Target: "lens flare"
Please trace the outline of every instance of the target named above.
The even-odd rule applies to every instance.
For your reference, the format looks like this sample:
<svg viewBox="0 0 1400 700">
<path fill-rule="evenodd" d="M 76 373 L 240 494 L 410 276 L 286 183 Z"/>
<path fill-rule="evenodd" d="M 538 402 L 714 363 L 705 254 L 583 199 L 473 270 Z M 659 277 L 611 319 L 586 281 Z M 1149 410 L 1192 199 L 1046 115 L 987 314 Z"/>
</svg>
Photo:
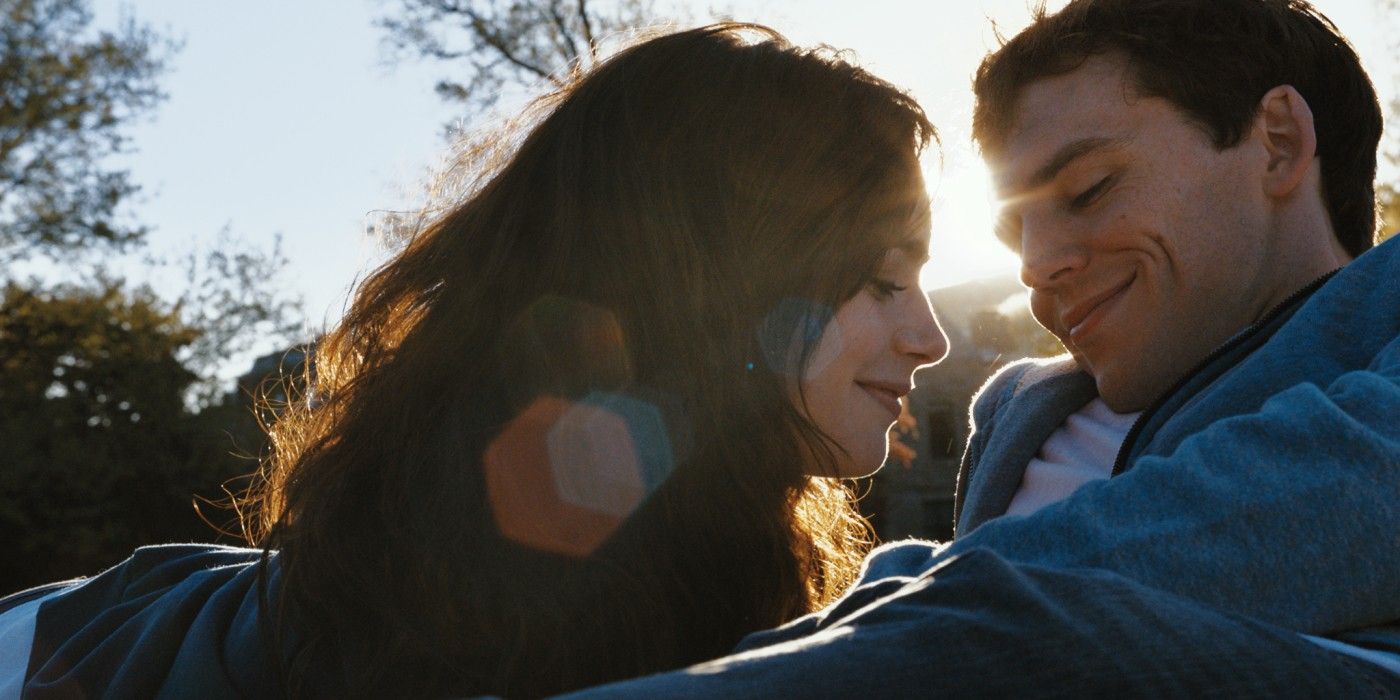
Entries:
<svg viewBox="0 0 1400 700">
<path fill-rule="evenodd" d="M 487 491 L 498 528 L 504 536 L 526 546 L 576 557 L 588 557 L 664 482 L 674 468 L 677 455 L 665 421 L 655 403 L 617 393 L 595 392 L 576 402 L 550 396 L 536 400 L 504 429 L 485 451 L 484 464 Z"/>
</svg>

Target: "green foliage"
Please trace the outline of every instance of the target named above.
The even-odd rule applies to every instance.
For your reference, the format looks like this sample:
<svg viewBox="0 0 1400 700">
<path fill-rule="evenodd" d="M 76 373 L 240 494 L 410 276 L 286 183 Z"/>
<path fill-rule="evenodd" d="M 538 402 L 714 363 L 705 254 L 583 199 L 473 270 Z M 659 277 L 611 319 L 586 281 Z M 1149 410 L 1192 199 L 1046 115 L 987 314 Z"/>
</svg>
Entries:
<svg viewBox="0 0 1400 700">
<path fill-rule="evenodd" d="M 119 248 L 141 238 L 144 228 L 120 221 L 118 207 L 138 190 L 124 171 L 105 168 L 103 160 L 125 148 L 124 126 L 163 99 L 153 79 L 163 70 L 162 42 L 149 30 L 127 19 L 119 31 L 88 35 L 91 13 L 85 0 L 0 0 L 0 264 L 38 252 L 53 255 L 77 251 L 98 244 Z"/>
<path fill-rule="evenodd" d="M 265 440 L 244 393 L 227 393 L 227 365 L 259 346 L 286 346 L 301 338 L 301 302 L 285 297 L 274 282 L 287 263 L 278 243 L 266 252 L 223 233 L 211 247 L 175 261 L 153 261 L 144 274 L 186 283 L 172 301 L 92 267 L 91 252 L 126 252 L 141 248 L 144 230 L 121 211 L 137 189 L 125 173 L 105 165 L 128 146 L 123 128 L 163 99 L 155 81 L 170 46 L 129 18 L 115 31 L 93 32 L 89 0 L 0 0 L 0 290 L 0 543 L 0 594 L 44 581 L 91 574 L 128 556 L 135 547 L 160 542 L 222 539 L 201 514 L 220 527 L 236 529 L 231 512 L 212 506 L 225 498 L 225 483 L 254 470 Z M 16 280 L 10 263 L 36 254 L 51 257 L 59 279 L 92 280 L 83 284 Z"/>
<path fill-rule="evenodd" d="M 224 234 L 213 248 L 171 264 L 184 274 L 188 289 L 175 302 L 164 301 L 147 287 L 133 287 L 100 271 L 89 285 L 6 282 L 0 302 L 0 473 L 0 538 L 10 549 L 0 565 L 0 593 L 49 580 L 91 574 L 129 555 L 134 547 L 159 542 L 220 540 L 218 529 L 237 531 L 234 514 L 216 503 L 226 500 L 225 483 L 252 472 L 265 449 L 265 437 L 252 412 L 251 393 L 264 377 L 244 376 L 243 387 L 231 393 L 216 372 L 232 356 L 245 355 L 257 344 L 292 345 L 301 334 L 301 303 L 282 297 L 271 283 L 287 263 L 276 246 L 268 254 Z"/>
<path fill-rule="evenodd" d="M 164 422 L 183 412 L 179 394 L 196 376 L 175 360 L 175 354 L 196 339 L 199 333 L 183 324 L 174 312 L 165 309 L 149 290 L 140 289 L 128 294 L 119 283 L 103 280 L 92 289 L 61 287 L 50 290 L 25 289 L 13 283 L 6 285 L 0 315 L 0 356 L 4 356 L 0 381 L 0 400 L 17 408 L 49 402 L 67 418 L 57 423 L 71 428 L 73 423 L 109 427 L 115 423 Z"/>
<path fill-rule="evenodd" d="M 560 0 L 396 0 L 395 10 L 377 22 L 386 32 L 385 40 L 399 58 L 405 55 L 449 64 L 454 78 L 440 80 L 435 89 L 443 99 L 464 104 L 471 116 L 490 109 L 506 87 L 545 88 L 561 87 L 574 70 L 587 69 L 598 61 L 602 44 L 619 33 L 655 24 L 660 20 L 651 0 L 577 0 L 573 3 Z"/>
<path fill-rule="evenodd" d="M 90 574 L 127 556 L 137 546 L 157 542 L 213 539 L 216 533 L 197 515 L 194 498 L 219 499 L 223 482 L 253 470 L 254 462 L 237 453 L 258 450 L 261 438 L 245 406 L 233 400 L 196 414 L 186 409 L 185 392 L 198 377 L 177 358 L 202 335 L 146 288 L 129 289 L 117 280 L 101 279 L 88 286 L 23 287 L 10 282 L 0 298 L 0 467 L 0 538 L 8 549 L 0 570 L 0 592 L 48 580 Z"/>
</svg>

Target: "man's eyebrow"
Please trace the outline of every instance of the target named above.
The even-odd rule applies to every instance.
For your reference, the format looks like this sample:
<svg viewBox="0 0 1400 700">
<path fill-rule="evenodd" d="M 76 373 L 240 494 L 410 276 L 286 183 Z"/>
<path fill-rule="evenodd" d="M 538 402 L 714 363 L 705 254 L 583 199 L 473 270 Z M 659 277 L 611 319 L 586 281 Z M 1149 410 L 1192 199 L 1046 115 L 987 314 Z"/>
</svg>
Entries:
<svg viewBox="0 0 1400 700">
<path fill-rule="evenodd" d="M 1023 192 L 1033 190 L 1043 186 L 1053 180 L 1059 172 L 1076 160 L 1095 151 L 1119 147 L 1127 141 L 1122 138 L 1092 137 L 1074 141 L 1062 147 L 1043 165 L 1034 172 L 1026 183 L 1019 183 L 1018 190 Z"/>
</svg>

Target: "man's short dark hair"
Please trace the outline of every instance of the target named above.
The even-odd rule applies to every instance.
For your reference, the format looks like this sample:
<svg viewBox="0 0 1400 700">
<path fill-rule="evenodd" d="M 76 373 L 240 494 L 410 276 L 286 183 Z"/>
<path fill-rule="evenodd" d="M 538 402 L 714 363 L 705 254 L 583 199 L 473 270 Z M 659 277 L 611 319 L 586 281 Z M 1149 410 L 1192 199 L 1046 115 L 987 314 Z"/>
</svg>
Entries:
<svg viewBox="0 0 1400 700">
<path fill-rule="evenodd" d="M 1047 14 L 1043 3 L 1036 9 L 1032 24 L 985 59 L 976 73 L 973 135 L 986 155 L 994 156 L 1004 147 L 1022 89 L 1030 82 L 1071 72 L 1092 56 L 1118 51 L 1128 59 L 1138 93 L 1166 99 L 1206 130 L 1219 150 L 1237 145 L 1246 135 L 1264 94 L 1278 85 L 1291 85 L 1304 97 L 1314 116 L 1324 198 L 1338 241 L 1355 256 L 1373 246 L 1376 229 L 1374 182 L 1382 116 L 1374 88 L 1353 49 L 1331 21 L 1304 0 L 1074 0 L 1057 13 Z"/>
</svg>

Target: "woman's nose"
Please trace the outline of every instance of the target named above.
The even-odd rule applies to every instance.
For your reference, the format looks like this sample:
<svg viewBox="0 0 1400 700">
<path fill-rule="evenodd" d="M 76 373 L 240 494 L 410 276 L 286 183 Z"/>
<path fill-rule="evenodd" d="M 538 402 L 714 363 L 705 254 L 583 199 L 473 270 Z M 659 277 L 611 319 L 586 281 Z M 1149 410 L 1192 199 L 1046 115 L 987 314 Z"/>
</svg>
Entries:
<svg viewBox="0 0 1400 700">
<path fill-rule="evenodd" d="M 914 358 L 919 366 L 937 363 L 947 355 L 948 349 L 947 338 L 938 322 L 927 296 L 921 294 L 919 301 L 910 303 L 904 322 L 896 336 L 896 351 Z"/>
</svg>

